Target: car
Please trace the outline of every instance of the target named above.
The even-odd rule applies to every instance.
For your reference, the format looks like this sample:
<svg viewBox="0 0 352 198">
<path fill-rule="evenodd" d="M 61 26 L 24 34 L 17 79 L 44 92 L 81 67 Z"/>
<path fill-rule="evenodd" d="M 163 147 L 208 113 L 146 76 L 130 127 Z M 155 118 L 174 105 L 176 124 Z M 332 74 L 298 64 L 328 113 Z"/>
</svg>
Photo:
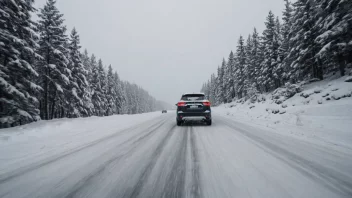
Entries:
<svg viewBox="0 0 352 198">
<path fill-rule="evenodd" d="M 162 113 L 167 113 L 167 110 L 162 110 Z"/>
<path fill-rule="evenodd" d="M 206 99 L 205 95 L 202 93 L 194 93 L 190 94 L 183 94 L 180 100 L 176 105 L 177 106 L 176 117 L 176 122 L 177 126 L 181 126 L 184 122 L 191 121 L 200 121 L 204 122 L 208 125 L 211 125 L 212 123 L 211 109 L 211 105 L 210 101 Z"/>
</svg>

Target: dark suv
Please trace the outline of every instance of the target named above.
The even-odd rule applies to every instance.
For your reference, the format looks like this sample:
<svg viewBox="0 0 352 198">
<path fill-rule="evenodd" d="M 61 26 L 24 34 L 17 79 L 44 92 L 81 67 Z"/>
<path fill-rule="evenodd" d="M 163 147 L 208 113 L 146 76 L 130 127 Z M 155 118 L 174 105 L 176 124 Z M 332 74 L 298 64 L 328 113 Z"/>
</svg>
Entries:
<svg viewBox="0 0 352 198">
<path fill-rule="evenodd" d="M 178 126 L 179 126 L 186 121 L 192 120 L 203 121 L 208 125 L 212 125 L 211 110 L 211 103 L 207 100 L 206 99 L 204 94 L 186 94 L 182 95 L 181 99 L 177 104 L 177 109 L 176 113 L 177 113 L 176 121 Z"/>
</svg>

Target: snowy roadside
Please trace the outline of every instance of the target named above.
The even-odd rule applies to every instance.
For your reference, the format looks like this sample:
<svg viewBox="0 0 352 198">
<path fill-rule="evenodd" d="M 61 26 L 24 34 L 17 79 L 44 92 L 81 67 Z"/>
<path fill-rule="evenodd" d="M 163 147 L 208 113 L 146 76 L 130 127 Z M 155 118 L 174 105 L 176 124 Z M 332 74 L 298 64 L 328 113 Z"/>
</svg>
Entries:
<svg viewBox="0 0 352 198">
<path fill-rule="evenodd" d="M 151 113 L 147 113 L 134 115 L 117 115 L 105 117 L 96 117 L 69 119 L 59 119 L 48 121 L 41 121 L 17 127 L 0 130 L 0 173 L 6 172 L 9 167 L 13 164 L 23 163 L 23 167 L 26 164 L 30 164 L 32 160 L 36 160 L 74 149 L 97 140 L 108 136 L 117 132 L 153 119 L 157 117 L 161 116 L 161 112 L 155 112 Z"/>
<path fill-rule="evenodd" d="M 352 149 L 352 82 L 343 82 L 347 77 L 333 80 L 329 80 L 311 83 L 303 86 L 303 91 L 286 100 L 279 102 L 274 98 L 272 93 L 261 96 L 264 101 L 252 103 L 248 101 L 237 101 L 217 107 L 213 108 L 213 113 L 226 116 L 237 121 L 241 121 L 251 125 L 259 126 L 277 133 L 288 135 L 314 142 L 343 147 Z"/>
</svg>

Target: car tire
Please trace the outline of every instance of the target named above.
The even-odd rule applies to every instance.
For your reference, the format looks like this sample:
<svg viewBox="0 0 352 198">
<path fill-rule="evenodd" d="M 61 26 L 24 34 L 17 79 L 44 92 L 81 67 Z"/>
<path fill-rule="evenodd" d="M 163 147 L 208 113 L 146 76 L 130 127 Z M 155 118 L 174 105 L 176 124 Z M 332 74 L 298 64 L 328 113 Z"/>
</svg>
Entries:
<svg viewBox="0 0 352 198">
<path fill-rule="evenodd" d="M 211 124 L 212 126 L 212 120 L 208 120 L 210 121 L 206 121 L 206 124 L 210 126 Z"/>
<path fill-rule="evenodd" d="M 177 126 L 181 126 L 182 122 L 183 121 L 178 121 L 177 119 L 176 123 L 177 121 Z"/>
</svg>

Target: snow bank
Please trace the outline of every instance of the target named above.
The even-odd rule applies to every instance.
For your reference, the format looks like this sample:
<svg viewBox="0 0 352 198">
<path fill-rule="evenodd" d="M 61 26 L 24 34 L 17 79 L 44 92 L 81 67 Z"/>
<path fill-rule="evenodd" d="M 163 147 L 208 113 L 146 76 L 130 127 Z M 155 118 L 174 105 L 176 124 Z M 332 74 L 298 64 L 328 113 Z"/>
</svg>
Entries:
<svg viewBox="0 0 352 198">
<path fill-rule="evenodd" d="M 318 142 L 322 142 L 345 147 L 352 148 L 352 82 L 345 82 L 346 77 L 333 80 L 325 80 L 302 85 L 302 91 L 299 86 L 295 86 L 289 85 L 290 89 L 281 88 L 271 93 L 259 96 L 264 98 L 253 103 L 249 100 L 244 102 L 237 101 L 217 107 L 213 108 L 213 112 L 216 114 L 226 115 L 238 120 L 255 125 L 259 125 L 275 132 L 280 133 Z M 298 93 L 292 95 L 294 90 Z"/>
<path fill-rule="evenodd" d="M 96 117 L 69 119 L 59 119 L 48 121 L 42 121 L 12 128 L 4 129 L 0 129 L 0 174 L 7 171 L 11 166 L 12 164 L 21 163 L 24 165 L 29 164 L 36 158 L 43 158 L 67 151 L 90 143 L 97 140 L 108 136 L 112 134 L 130 127 L 134 125 L 142 123 L 162 115 L 160 112 L 152 112 L 154 113 L 149 113 L 133 115 L 119 115 L 104 117 Z"/>
</svg>

